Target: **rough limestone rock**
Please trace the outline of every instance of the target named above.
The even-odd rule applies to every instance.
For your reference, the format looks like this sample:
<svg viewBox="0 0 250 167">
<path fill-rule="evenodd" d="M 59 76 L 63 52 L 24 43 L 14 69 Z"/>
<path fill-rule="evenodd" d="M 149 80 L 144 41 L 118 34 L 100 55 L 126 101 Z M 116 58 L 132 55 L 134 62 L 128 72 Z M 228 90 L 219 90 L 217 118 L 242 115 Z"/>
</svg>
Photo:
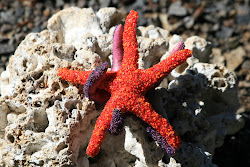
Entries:
<svg viewBox="0 0 250 167">
<path fill-rule="evenodd" d="M 205 62 L 205 63 L 209 61 L 209 56 L 212 52 L 212 47 L 211 42 L 209 42 L 202 38 L 197 36 L 193 36 L 188 38 L 187 38 L 185 42 L 186 49 L 190 49 L 193 50 L 193 57 L 197 58 L 200 62 Z"/>
<path fill-rule="evenodd" d="M 245 124 L 240 115 L 235 114 L 238 107 L 238 102 L 236 90 L 237 86 L 234 75 L 223 67 L 204 63 L 194 63 L 190 65 L 176 78 L 169 84 L 169 89 L 158 88 L 148 95 L 149 100 L 157 112 L 168 118 L 170 122 L 180 135 L 183 142 L 181 147 L 173 157 L 168 157 L 146 132 L 144 124 L 138 119 L 131 117 L 126 118 L 123 133 L 119 136 L 113 136 L 108 133 L 99 153 L 96 157 L 90 158 L 86 155 L 85 151 L 93 130 L 96 120 L 103 108 L 102 104 L 97 104 L 84 97 L 81 85 L 76 85 L 60 79 L 57 75 L 58 68 L 65 67 L 81 70 L 92 70 L 104 61 L 110 62 L 112 55 L 112 42 L 114 26 L 121 21 L 121 13 L 114 8 L 104 8 L 95 13 L 92 9 L 67 8 L 57 13 L 48 22 L 48 29 L 41 32 L 28 34 L 10 59 L 8 67 L 1 75 L 0 120 L 0 166 L 53 166 L 116 167 L 128 167 L 133 166 L 140 167 L 169 166 L 173 167 L 186 166 L 198 167 L 207 166 L 216 166 L 211 160 L 215 148 L 222 145 L 225 135 L 235 133 Z M 138 41 L 140 56 L 140 68 L 147 68 L 159 62 L 163 56 L 169 54 L 178 36 L 171 39 L 166 30 L 150 26 L 148 27 L 140 27 L 138 31 Z M 201 57 L 206 56 L 201 50 Z"/>
<path fill-rule="evenodd" d="M 185 42 L 185 48 L 188 49 L 193 50 L 193 53 L 192 57 L 188 58 L 187 61 L 172 71 L 171 73 L 174 77 L 178 77 L 183 74 L 184 74 L 186 70 L 196 63 L 201 62 L 208 63 L 210 56 L 210 55 L 212 52 L 212 47 L 211 43 L 202 38 L 198 36 L 193 36 L 188 38 L 187 38 Z M 173 45 L 171 46 L 170 44 L 170 50 L 172 50 L 175 44 L 183 40 L 182 39 L 180 36 L 176 35 L 174 35 L 172 39 L 173 40 L 169 43 Z"/>
</svg>

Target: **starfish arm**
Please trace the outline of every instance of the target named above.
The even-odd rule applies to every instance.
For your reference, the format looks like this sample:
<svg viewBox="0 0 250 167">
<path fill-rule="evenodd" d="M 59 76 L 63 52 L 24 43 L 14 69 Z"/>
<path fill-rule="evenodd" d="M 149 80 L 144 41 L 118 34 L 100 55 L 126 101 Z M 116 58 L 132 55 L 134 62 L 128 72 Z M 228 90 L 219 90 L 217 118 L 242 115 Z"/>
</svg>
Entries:
<svg viewBox="0 0 250 167">
<path fill-rule="evenodd" d="M 130 70 L 138 69 L 138 60 L 139 56 L 138 51 L 138 46 L 136 36 L 136 29 L 138 17 L 138 13 L 133 10 L 132 9 L 126 19 L 124 27 L 123 38 L 123 42 L 124 54 L 122 64 L 122 68 L 125 69 L 132 69 Z"/>
<path fill-rule="evenodd" d="M 83 91 L 85 95 L 85 97 L 89 98 L 90 99 L 95 100 L 93 95 L 95 94 L 97 88 L 101 83 L 105 77 L 106 72 L 108 68 L 108 64 L 109 63 L 105 62 L 103 64 L 99 66 L 89 74 L 88 78 L 84 85 L 83 90 Z"/>
<path fill-rule="evenodd" d="M 87 80 L 89 75 L 92 71 L 84 71 L 70 70 L 66 68 L 60 68 L 58 71 L 58 75 L 64 80 L 66 80 L 72 83 L 84 85 Z M 111 85 L 113 80 L 114 80 L 116 76 L 116 72 L 111 71 L 107 71 L 101 85 L 100 84 L 100 89 L 103 89 L 110 92 L 110 85 Z"/>
<path fill-rule="evenodd" d="M 116 71 L 120 69 L 122 65 L 123 54 L 122 39 L 123 31 L 123 27 L 122 25 L 118 25 L 115 30 L 113 40 L 113 61 L 111 71 Z"/>
<path fill-rule="evenodd" d="M 112 119 L 112 112 L 115 106 L 112 99 L 112 97 L 106 104 L 101 114 L 98 118 L 94 129 L 88 146 L 86 152 L 86 154 L 90 156 L 91 157 L 93 157 L 99 153 L 101 145 L 102 145 L 103 141 L 105 138 L 107 129 L 110 127 L 110 123 Z"/>
<path fill-rule="evenodd" d="M 143 97 L 138 97 L 133 106 L 131 110 L 131 112 L 148 124 L 160 134 L 168 143 L 171 147 L 175 148 L 179 148 L 181 144 L 181 142 L 180 138 L 175 131 L 174 131 L 172 126 L 168 123 L 167 119 L 164 118 L 156 112 L 154 110 L 149 102 Z"/>
<path fill-rule="evenodd" d="M 192 51 L 188 49 L 184 49 L 176 52 L 168 57 L 164 60 L 150 68 L 142 71 L 143 73 L 143 77 L 141 77 L 141 80 L 143 80 L 145 89 L 151 88 L 151 87 L 155 86 L 156 83 L 160 83 L 158 82 L 160 81 L 174 69 L 179 65 L 185 62 L 188 57 L 191 57 L 192 53 Z"/>
<path fill-rule="evenodd" d="M 89 75 L 92 72 L 90 71 L 84 71 L 70 70 L 66 68 L 60 68 L 58 71 L 58 75 L 64 80 L 66 80 L 72 83 L 74 83 L 84 85 L 87 80 Z"/>
</svg>

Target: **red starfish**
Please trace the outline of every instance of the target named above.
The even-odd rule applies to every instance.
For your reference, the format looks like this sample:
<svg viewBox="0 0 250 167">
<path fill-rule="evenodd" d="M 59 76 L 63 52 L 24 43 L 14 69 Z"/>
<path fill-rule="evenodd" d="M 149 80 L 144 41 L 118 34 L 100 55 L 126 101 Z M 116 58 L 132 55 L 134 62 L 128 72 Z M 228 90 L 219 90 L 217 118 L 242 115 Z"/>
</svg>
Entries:
<svg viewBox="0 0 250 167">
<path fill-rule="evenodd" d="M 102 82 L 98 88 L 110 92 L 111 96 L 98 119 L 97 119 L 95 127 L 86 152 L 91 157 L 97 155 L 105 137 L 107 129 L 109 128 L 112 117 L 112 113 L 115 108 L 119 108 L 123 113 L 127 112 L 131 112 L 142 120 L 144 121 L 157 131 L 168 143 L 172 148 L 179 148 L 181 144 L 181 141 L 179 137 L 167 120 L 154 111 L 151 105 L 145 97 L 146 92 L 151 88 L 156 86 L 160 81 L 176 67 L 186 61 L 186 59 L 192 55 L 192 51 L 187 49 L 178 51 L 168 57 L 164 60 L 150 68 L 143 70 L 138 68 L 138 64 L 137 62 L 139 57 L 138 52 L 138 48 L 135 29 L 136 29 L 138 17 L 138 13 L 132 10 L 127 17 L 124 28 L 123 37 L 123 42 L 124 54 L 122 62 L 122 67 L 116 71 L 107 71 L 105 75 L 102 79 Z M 61 78 L 70 82 L 84 85 L 89 75 L 93 71 L 80 71 L 70 70 L 63 68 L 57 71 Z"/>
</svg>

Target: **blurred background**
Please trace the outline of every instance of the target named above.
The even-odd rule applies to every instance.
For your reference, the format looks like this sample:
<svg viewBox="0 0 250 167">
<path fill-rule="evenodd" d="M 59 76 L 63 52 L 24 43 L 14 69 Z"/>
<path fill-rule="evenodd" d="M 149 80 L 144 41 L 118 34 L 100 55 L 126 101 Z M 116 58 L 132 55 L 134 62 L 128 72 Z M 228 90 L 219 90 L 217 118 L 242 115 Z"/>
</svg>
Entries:
<svg viewBox="0 0 250 167">
<path fill-rule="evenodd" d="M 211 42 L 213 47 L 212 52 L 209 58 L 209 63 L 214 63 L 225 66 L 232 71 L 233 71 L 238 80 L 238 91 L 240 106 L 238 111 L 246 120 L 245 127 L 235 134 L 231 136 L 226 136 L 224 145 L 216 150 L 212 161 L 219 166 L 250 166 L 250 72 L 250 4 L 249 0 L 183 0 L 90 0 L 0 0 L 0 74 L 5 70 L 8 63 L 9 58 L 14 52 L 19 44 L 29 32 L 39 32 L 46 29 L 48 19 L 54 14 L 63 9 L 72 6 L 83 8 L 91 7 L 96 11 L 104 7 L 115 7 L 119 9 L 125 17 L 132 9 L 138 11 L 140 16 L 138 26 L 145 26 L 152 25 L 166 29 L 172 34 L 176 34 L 181 35 L 184 40 L 188 37 L 195 35 L 202 37 Z"/>
</svg>

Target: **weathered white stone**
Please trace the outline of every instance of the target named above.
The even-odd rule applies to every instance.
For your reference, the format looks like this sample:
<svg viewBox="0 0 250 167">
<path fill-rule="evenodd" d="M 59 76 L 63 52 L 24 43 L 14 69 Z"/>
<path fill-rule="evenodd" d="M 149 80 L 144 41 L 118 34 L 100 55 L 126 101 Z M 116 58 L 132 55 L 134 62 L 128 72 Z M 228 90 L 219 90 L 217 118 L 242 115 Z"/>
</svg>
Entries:
<svg viewBox="0 0 250 167">
<path fill-rule="evenodd" d="M 115 8 L 101 8 L 96 14 L 99 19 L 99 23 L 101 27 L 104 32 L 108 32 L 111 27 L 116 25 L 120 22 L 122 18 L 122 14 Z"/>
<path fill-rule="evenodd" d="M 88 32 L 97 36 L 101 34 L 103 34 L 103 32 L 99 23 L 98 18 L 92 8 L 84 8 L 82 9 L 74 7 L 72 7 L 61 11 L 54 15 L 52 17 L 48 22 L 48 28 L 50 33 L 50 37 L 52 42 L 63 43 L 74 45 L 76 43 L 81 41 L 81 36 Z"/>
<path fill-rule="evenodd" d="M 162 38 L 153 39 L 149 38 L 138 37 L 137 40 L 138 40 L 139 54 L 139 62 L 138 60 L 139 67 L 140 69 L 144 69 L 149 68 L 158 63 L 160 59 L 167 51 L 168 44 L 167 41 Z"/>
<path fill-rule="evenodd" d="M 200 61 L 198 62 L 203 62 L 207 63 L 209 59 L 209 55 L 210 55 L 212 51 L 211 52 L 212 47 L 211 42 L 206 41 L 205 39 L 197 36 L 193 36 L 188 38 L 187 38 L 185 42 L 185 48 L 193 50 L 193 57 L 197 58 Z"/>
<path fill-rule="evenodd" d="M 200 37 L 196 36 L 192 36 L 192 37 L 187 38 L 185 42 L 185 49 L 189 49 L 193 51 L 193 53 L 192 57 L 188 58 L 187 61 L 172 71 L 171 74 L 172 75 L 175 77 L 177 77 L 185 73 L 185 72 L 188 68 L 196 63 L 201 62 L 205 62 L 206 64 L 209 60 L 209 57 L 212 52 L 212 47 L 211 43 Z M 174 47 L 173 45 L 172 49 Z"/>
<path fill-rule="evenodd" d="M 183 164 L 191 166 L 213 166 L 211 159 L 214 149 L 223 144 L 223 140 L 226 134 L 232 134 L 239 130 L 244 123 L 240 115 L 235 115 L 238 105 L 235 77 L 226 69 L 215 65 L 199 63 L 188 65 L 171 83 L 168 90 L 160 88 L 148 95 L 150 102 L 157 112 L 161 113 L 163 117 L 168 117 L 170 122 L 185 141 L 174 157 L 169 159 L 162 150 L 147 134 L 144 126 L 139 119 L 129 117 L 125 119 L 125 131 L 119 136 L 113 136 L 108 133 L 99 153 L 95 158 L 91 159 L 84 153 L 92 133 L 96 120 L 103 108 L 103 105 L 99 105 L 85 98 L 81 92 L 83 87 L 61 80 L 57 74 L 58 68 L 65 67 L 81 70 L 92 70 L 104 61 L 111 62 L 112 52 L 114 25 L 121 21 L 120 12 L 113 8 L 100 9 L 96 14 L 92 9 L 81 9 L 73 7 L 61 11 L 53 16 L 48 23 L 48 29 L 38 33 L 31 33 L 24 39 L 10 59 L 8 67 L 1 75 L 0 120 L 0 166 L 74 166 L 95 167 L 102 166 L 106 167 L 117 166 L 125 167 L 132 166 L 179 166 Z M 168 31 L 152 26 L 147 27 L 140 27 L 141 34 L 137 36 L 140 55 L 139 64 L 140 68 L 149 68 L 167 56 L 179 37 L 175 36 L 169 41 Z M 195 44 L 192 49 L 198 48 L 200 54 L 206 54 L 202 49 L 207 46 Z"/>
<path fill-rule="evenodd" d="M 166 30 L 158 27 L 152 26 L 154 25 L 150 25 L 146 27 L 140 26 L 139 25 L 138 29 L 140 32 L 140 36 L 153 39 L 162 38 L 164 38 L 166 41 L 169 37 L 169 31 Z"/>
</svg>

